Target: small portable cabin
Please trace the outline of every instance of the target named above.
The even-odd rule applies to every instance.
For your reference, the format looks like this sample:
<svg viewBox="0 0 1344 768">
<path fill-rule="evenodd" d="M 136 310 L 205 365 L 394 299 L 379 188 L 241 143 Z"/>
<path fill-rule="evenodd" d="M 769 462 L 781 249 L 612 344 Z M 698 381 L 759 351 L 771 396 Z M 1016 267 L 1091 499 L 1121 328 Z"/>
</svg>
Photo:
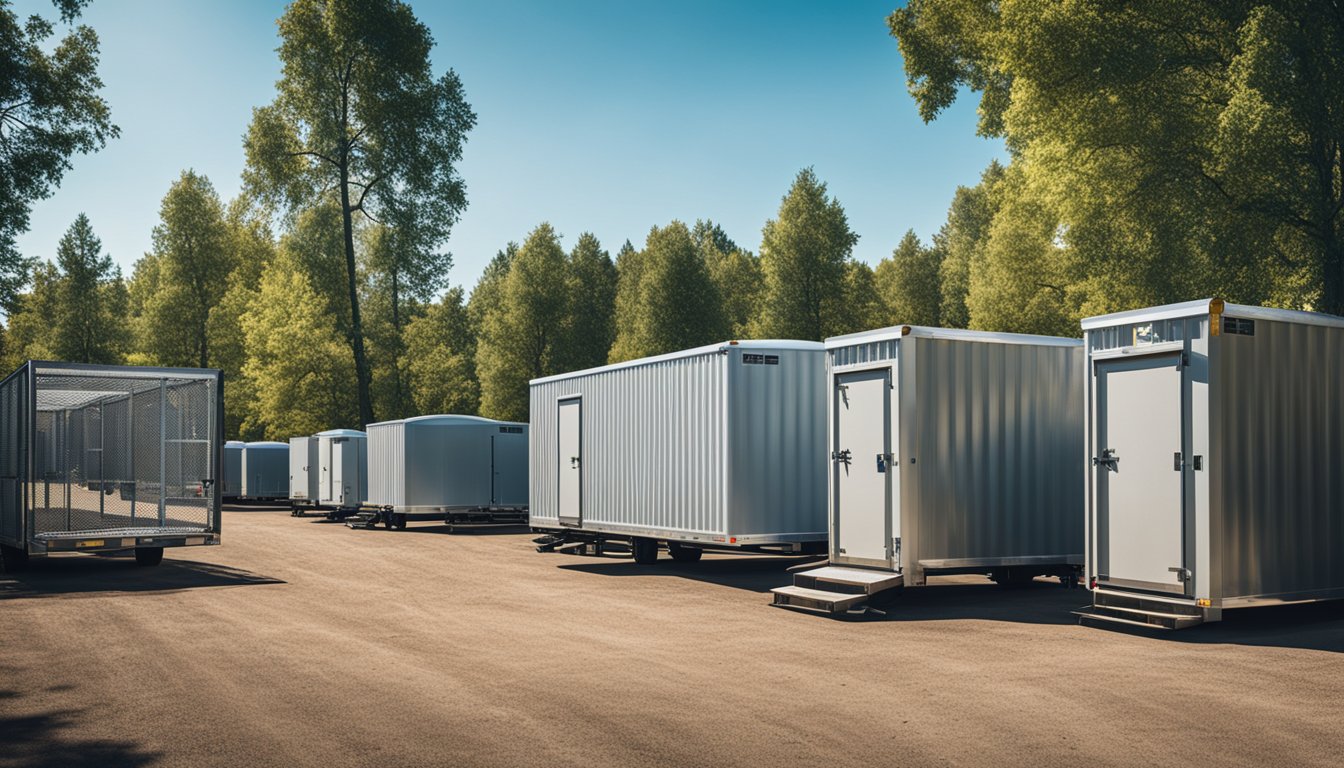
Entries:
<svg viewBox="0 0 1344 768">
<path fill-rule="evenodd" d="M 261 442 L 247 442 L 243 447 L 241 464 L 242 476 L 242 497 L 255 500 L 286 500 L 289 496 L 290 444 L 281 442 Z"/>
<path fill-rule="evenodd" d="M 0 570 L 20 570 L 30 557 L 56 553 L 134 550 L 138 564 L 155 565 L 161 560 L 164 547 L 219 544 L 223 410 L 220 396 L 222 376 L 218 370 L 135 367 L 29 361 L 0 382 Z"/>
<path fill-rule="evenodd" d="M 1314 313 L 1235 305 L 1214 299 L 1129 311 L 1083 320 L 1088 355 L 1087 486 L 1087 574 L 1094 601 L 1087 619 L 1178 628 L 1221 618 L 1222 609 L 1344 597 L 1344 394 L 1344 318 Z"/>
<path fill-rule="evenodd" d="M 317 441 L 313 436 L 290 437 L 289 444 L 289 498 L 291 505 L 296 511 L 303 507 L 316 507 L 319 493 L 316 468 L 317 464 Z"/>
<path fill-rule="evenodd" d="M 980 573 L 1002 583 L 1027 581 L 1044 574 L 1074 581 L 1083 561 L 1083 479 L 1079 470 L 1083 431 L 1083 346 L 1078 339 L 907 326 L 899 326 L 826 339 L 828 398 L 827 415 L 830 558 L 826 568 L 795 574 L 795 585 L 775 590 L 775 603 L 829 611 L 854 607 L 866 596 L 892 587 L 924 585 L 929 575 Z"/>
<path fill-rule="evenodd" d="M 227 441 L 223 448 L 223 474 L 221 491 L 224 499 L 229 500 L 237 499 L 242 493 L 241 486 L 242 474 L 241 465 L 243 448 L 245 443 L 241 441 Z"/>
<path fill-rule="evenodd" d="M 532 527 L 555 532 L 550 548 L 571 541 L 629 540 L 639 562 L 653 562 L 662 541 L 676 560 L 697 560 L 704 548 L 802 550 L 822 547 L 825 540 L 825 374 L 823 345 L 816 342 L 781 340 L 728 342 L 531 381 L 530 397 L 532 487 L 530 509 Z"/>
<path fill-rule="evenodd" d="M 365 432 L 347 429 L 336 429 L 318 433 L 311 438 L 316 443 L 317 461 L 317 488 L 316 501 L 319 506 L 334 509 L 356 509 L 365 499 L 367 488 L 367 437 Z"/>
</svg>

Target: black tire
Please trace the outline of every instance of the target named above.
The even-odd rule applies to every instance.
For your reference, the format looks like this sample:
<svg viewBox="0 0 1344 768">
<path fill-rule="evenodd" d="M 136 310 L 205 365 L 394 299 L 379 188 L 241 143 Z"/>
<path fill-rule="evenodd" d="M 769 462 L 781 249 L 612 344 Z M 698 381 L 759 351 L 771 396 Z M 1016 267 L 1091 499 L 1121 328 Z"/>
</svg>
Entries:
<svg viewBox="0 0 1344 768">
<path fill-rule="evenodd" d="M 29 559 L 27 550 L 6 545 L 0 545 L 0 573 L 17 573 L 26 569 Z"/>
<path fill-rule="evenodd" d="M 407 517 L 403 514 L 394 515 L 394 524 L 397 530 L 405 530 L 407 526 Z"/>
<path fill-rule="evenodd" d="M 658 544 L 656 540 L 648 538 L 636 537 L 631 539 L 631 549 L 635 562 L 642 565 L 651 565 L 656 563 L 658 551 Z"/>
<path fill-rule="evenodd" d="M 669 542 L 668 547 L 669 553 L 672 559 L 677 562 L 697 562 L 702 558 L 703 550 L 698 547 L 687 546 L 673 542 Z"/>
<path fill-rule="evenodd" d="M 135 548 L 135 558 L 137 566 L 148 567 L 158 566 L 162 562 L 164 554 L 164 549 L 160 547 Z"/>
</svg>

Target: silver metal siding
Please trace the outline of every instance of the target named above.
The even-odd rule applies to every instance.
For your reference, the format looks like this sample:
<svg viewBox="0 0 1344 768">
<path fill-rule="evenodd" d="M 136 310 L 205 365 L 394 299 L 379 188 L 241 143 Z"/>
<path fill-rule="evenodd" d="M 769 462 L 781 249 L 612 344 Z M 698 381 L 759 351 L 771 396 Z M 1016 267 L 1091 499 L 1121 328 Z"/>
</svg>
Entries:
<svg viewBox="0 0 1344 768">
<path fill-rule="evenodd" d="M 1084 548 L 1084 347 L 993 343 L 908 337 L 902 343 L 898 390 L 900 421 L 902 560 L 909 565 L 922 560 L 1040 556 L 1081 558 Z"/>
<path fill-rule="evenodd" d="M 1212 597 L 1221 599 L 1272 596 L 1282 599 L 1308 598 L 1333 590 L 1344 591 L 1344 351 L 1344 328 L 1258 319 L 1253 336 L 1223 334 L 1210 340 L 1212 391 L 1209 457 L 1211 545 L 1220 561 L 1212 574 Z"/>
<path fill-rule="evenodd" d="M 368 476 L 367 503 L 377 506 L 404 506 L 405 500 L 404 456 L 405 452 L 405 423 L 398 421 L 381 424 L 371 425 L 367 428 Z"/>
</svg>

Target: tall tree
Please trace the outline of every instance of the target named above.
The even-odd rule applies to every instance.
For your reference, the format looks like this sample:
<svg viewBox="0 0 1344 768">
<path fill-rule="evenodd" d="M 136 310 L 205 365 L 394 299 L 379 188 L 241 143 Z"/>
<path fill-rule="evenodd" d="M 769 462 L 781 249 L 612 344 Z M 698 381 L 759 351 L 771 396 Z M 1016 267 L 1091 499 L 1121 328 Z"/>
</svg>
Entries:
<svg viewBox="0 0 1344 768">
<path fill-rule="evenodd" d="M 765 224 L 760 252 L 764 282 L 761 310 L 754 327 L 757 338 L 786 338 L 822 340 L 844 324 L 846 266 L 858 236 L 850 230 L 845 213 L 838 200 L 827 197 L 827 188 L 810 167 L 799 172 L 790 190 L 783 199 L 777 217 Z"/>
<path fill-rule="evenodd" d="M 889 258 L 882 260 L 875 271 L 876 285 L 882 304 L 882 325 L 904 324 L 934 326 L 940 325 L 940 305 L 942 301 L 940 275 L 942 258 L 938 249 L 924 246 L 912 230 L 907 232 Z"/>
<path fill-rule="evenodd" d="M 160 223 L 153 231 L 153 251 L 144 258 L 153 262 L 153 266 L 137 264 L 135 278 L 153 273 L 155 284 L 151 292 L 136 291 L 143 299 L 142 315 L 138 320 L 138 348 L 154 363 L 168 365 L 210 367 L 212 363 L 209 326 L 210 314 L 223 298 L 236 262 L 230 243 L 223 207 L 212 185 L 206 177 L 187 169 L 164 196 L 160 210 Z"/>
<path fill-rule="evenodd" d="M 405 3 L 394 0 L 294 0 L 280 20 L 282 74 L 275 102 L 255 110 L 246 139 L 247 167 L 244 176 L 249 187 L 263 197 L 284 204 L 290 211 L 303 208 L 323 190 L 334 190 L 338 203 L 350 324 L 349 340 L 354 361 L 361 423 L 368 424 L 376 419 L 370 392 L 372 378 L 365 347 L 356 252 L 356 216 L 393 225 L 407 245 L 397 253 L 428 257 L 444 242 L 466 203 L 465 186 L 456 170 L 467 134 L 476 119 L 464 96 L 461 82 L 453 70 L 435 79 L 429 63 L 433 37 Z M 429 273 L 446 274 L 445 262 L 427 263 Z"/>
<path fill-rule="evenodd" d="M 755 315 L 761 290 L 761 272 L 759 259 L 749 251 L 739 248 L 720 226 L 709 220 L 697 221 L 692 230 L 692 236 L 701 254 L 719 296 L 727 334 L 737 339 L 750 336 L 749 326 Z"/>
<path fill-rule="evenodd" d="M 120 133 L 111 122 L 109 107 L 99 94 L 103 84 L 98 75 L 99 43 L 96 33 L 86 25 L 73 26 L 59 42 L 52 43 L 56 25 L 34 14 L 21 23 L 9 0 L 0 0 L 0 309 L 13 312 L 17 295 L 27 279 L 29 263 L 16 248 L 16 236 L 27 230 L 32 203 L 49 197 L 71 165 L 72 155 L 94 152 Z M 62 22 L 73 24 L 89 0 L 54 0 Z"/>
<path fill-rule="evenodd" d="M 615 348 L 631 358 L 662 354 L 721 340 L 727 333 L 717 290 L 689 229 L 681 222 L 675 220 L 666 226 L 651 228 L 641 258 L 638 299 L 626 306 L 627 315 L 618 319 L 617 343 Z"/>
<path fill-rule="evenodd" d="M 503 284 L 508 275 L 513 260 L 519 249 L 517 242 L 508 242 L 504 249 L 498 251 L 487 265 L 468 299 L 467 306 L 468 317 L 472 325 L 473 334 L 478 335 L 481 331 L 487 311 L 501 303 Z"/>
<path fill-rule="evenodd" d="M 835 327 L 830 331 L 830 335 L 836 335 L 859 332 L 883 326 L 886 322 L 884 305 L 878 290 L 877 277 L 874 270 L 865 263 L 852 259 L 846 265 L 846 272 L 844 281 L 845 311 L 837 319 Z"/>
<path fill-rule="evenodd" d="M 640 286 L 644 269 L 644 254 L 633 247 L 630 241 L 626 240 L 618 251 L 615 263 L 617 274 L 617 286 L 614 311 L 616 334 L 608 355 L 608 362 L 613 363 L 636 358 L 640 356 L 635 349 L 636 337 L 630 330 L 640 310 L 641 297 Z"/>
<path fill-rule="evenodd" d="M 477 379 L 475 355 L 476 341 L 464 302 L 464 291 L 459 287 L 454 287 L 445 293 L 440 301 L 429 306 L 424 314 L 410 321 L 405 334 L 410 390 L 414 407 L 418 413 L 474 414 L 479 410 L 480 386 Z"/>
<path fill-rule="evenodd" d="M 261 277 L 275 260 L 276 243 L 265 221 L 252 215 L 244 201 L 237 199 L 229 204 L 225 218 L 227 233 L 227 247 L 231 254 L 234 267 L 227 280 L 227 287 L 219 303 L 210 313 L 208 324 L 211 366 L 223 369 L 225 376 L 225 434 L 227 439 L 259 439 L 264 435 L 259 429 L 244 433 L 243 428 L 257 400 L 252 381 L 242 374 L 248 358 L 244 322 L 258 298 Z"/>
<path fill-rule="evenodd" d="M 57 264 L 61 272 L 58 284 L 59 300 L 53 322 L 55 337 L 53 348 L 60 359 L 75 362 L 113 364 L 123 361 L 128 335 L 127 298 L 125 285 L 110 256 L 102 251 L 101 241 L 96 236 L 86 215 L 81 213 L 58 243 Z"/>
<path fill-rule="evenodd" d="M 563 368 L 563 330 L 569 305 L 565 279 L 566 257 L 555 230 L 545 222 L 533 230 L 510 261 L 508 275 L 502 282 L 498 303 L 486 308 L 477 345 L 477 367 L 481 390 L 481 414 L 493 418 L 525 422 L 528 416 L 529 380 L 560 372 Z"/>
<path fill-rule="evenodd" d="M 568 297 L 566 334 L 567 338 L 563 363 L 566 368 L 576 370 L 598 366 L 605 363 L 615 337 L 615 299 L 617 279 L 616 267 L 596 237 L 590 233 L 582 233 L 568 256 L 566 280 Z"/>
<path fill-rule="evenodd" d="M 980 183 L 973 187 L 959 187 L 955 192 L 946 221 L 934 238 L 934 247 L 941 252 L 939 324 L 945 327 L 958 328 L 969 328 L 969 313 L 966 302 L 969 290 L 971 262 L 983 253 L 997 208 L 996 188 L 1004 173 L 1003 166 L 993 160 L 981 177 Z"/>
<path fill-rule="evenodd" d="M 15 308 L 9 316 L 6 332 L 4 356 L 5 370 L 13 370 L 29 359 L 48 360 L 60 357 L 55 348 L 56 340 L 51 321 L 60 311 L 60 274 L 55 265 L 48 261 L 41 261 L 34 265 L 31 271 L 29 290 L 18 295 L 14 302 Z"/>
</svg>

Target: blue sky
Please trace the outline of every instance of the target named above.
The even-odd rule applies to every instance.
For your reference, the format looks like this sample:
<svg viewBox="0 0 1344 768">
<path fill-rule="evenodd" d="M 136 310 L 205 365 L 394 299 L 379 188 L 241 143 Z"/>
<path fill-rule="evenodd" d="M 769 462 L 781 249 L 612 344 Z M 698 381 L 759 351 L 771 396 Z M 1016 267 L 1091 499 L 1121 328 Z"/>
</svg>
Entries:
<svg viewBox="0 0 1344 768">
<path fill-rule="evenodd" d="M 935 123 L 923 125 L 905 88 L 899 50 L 883 23 L 894 2 L 534 2 L 411 2 L 436 37 L 435 70 L 457 69 L 478 118 L 461 166 L 470 202 L 447 247 L 455 256 L 450 282 L 472 287 L 488 259 L 509 240 L 521 241 L 538 222 L 551 221 L 570 247 L 582 231 L 592 231 L 613 254 L 627 237 L 639 247 L 650 226 L 712 217 L 742 246 L 757 251 L 761 230 L 799 169 L 811 165 L 845 208 L 860 239 L 854 255 L 875 265 L 911 227 L 925 240 L 940 227 L 956 186 L 975 183 L 990 159 L 1005 156 L 1001 143 L 975 137 L 974 98 L 963 99 Z M 285 3 L 253 1 L 94 0 L 83 18 L 100 34 L 105 95 L 123 135 L 95 155 L 78 157 L 56 195 L 35 205 L 30 232 L 19 239 L 25 253 L 50 259 L 61 234 L 80 211 L 87 212 L 108 253 L 127 271 L 149 247 L 161 199 L 181 170 L 191 167 L 209 177 L 225 200 L 237 193 L 243 161 L 241 140 L 253 107 L 271 101 L 279 71 L 275 22 Z M 49 1 L 18 0 L 17 12 L 52 14 Z"/>
</svg>

